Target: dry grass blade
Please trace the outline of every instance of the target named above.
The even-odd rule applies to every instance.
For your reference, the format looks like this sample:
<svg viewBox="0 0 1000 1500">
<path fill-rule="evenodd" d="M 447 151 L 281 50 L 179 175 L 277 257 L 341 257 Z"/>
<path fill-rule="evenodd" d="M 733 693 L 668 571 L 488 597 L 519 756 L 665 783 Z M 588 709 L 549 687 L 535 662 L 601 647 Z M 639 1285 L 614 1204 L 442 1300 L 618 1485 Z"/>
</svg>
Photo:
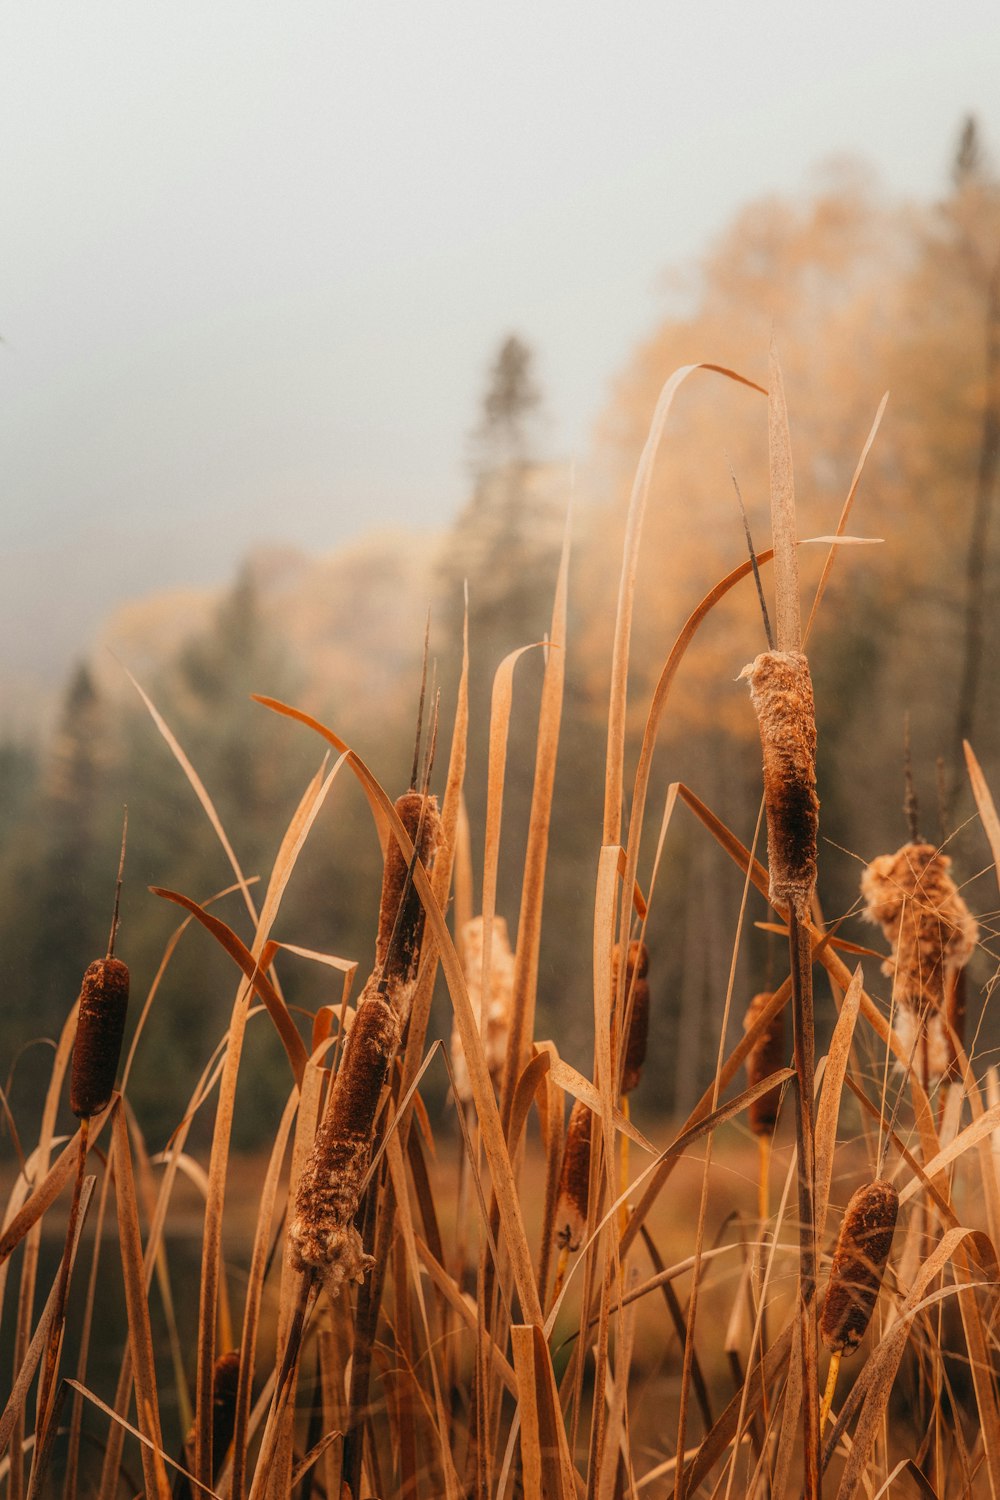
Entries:
<svg viewBox="0 0 1000 1500">
<path fill-rule="evenodd" d="M 73 1175 L 78 1162 L 80 1149 L 80 1134 L 78 1131 L 48 1171 L 23 1208 L 19 1210 L 0 1236 L 0 1263 L 5 1261 L 58 1197 L 63 1188 Z"/>
<path fill-rule="evenodd" d="M 841 1096 L 848 1066 L 863 984 L 863 975 L 860 965 L 856 969 L 843 1002 L 828 1052 L 816 1117 L 815 1143 L 816 1155 L 816 1230 L 821 1234 L 825 1223 L 831 1185 Z"/>
<path fill-rule="evenodd" d="M 876 438 L 889 397 L 887 390 L 883 395 L 857 464 L 838 523 L 835 538 L 831 541 L 829 554 L 826 558 L 803 636 L 803 646 L 807 644 L 821 604 L 836 556 L 834 541 L 841 542 L 846 527 L 867 459 Z"/>
<path fill-rule="evenodd" d="M 305 1047 L 285 1004 L 272 983 L 250 951 L 228 925 L 207 911 L 191 898 L 177 892 L 155 886 L 150 888 L 151 893 L 189 911 L 235 961 L 256 993 L 266 1006 L 284 1047 L 296 1081 L 300 1083 L 307 1060 Z"/>
<path fill-rule="evenodd" d="M 547 1041 L 537 1044 L 550 1056 L 550 1074 L 552 1081 L 573 1098 L 585 1103 L 592 1112 L 599 1117 L 603 1117 L 605 1107 L 601 1095 L 591 1082 L 570 1065 L 560 1058 L 554 1044 Z M 611 1110 L 610 1117 L 614 1131 L 624 1134 L 642 1149 L 652 1155 L 657 1155 L 656 1148 L 640 1130 L 616 1106 Z"/>
<path fill-rule="evenodd" d="M 243 871 L 212 800 L 199 776 L 170 727 L 159 712 L 152 700 L 127 668 L 122 668 L 145 705 L 155 725 L 184 773 L 202 806 L 234 872 L 248 912 L 252 921 L 256 923 L 258 915 L 250 890 L 249 883 Z"/>
<path fill-rule="evenodd" d="M 970 744 L 966 741 L 963 746 L 970 782 L 981 819 L 993 856 L 996 879 L 1000 887 L 1000 818 L 997 813 L 993 798 L 978 761 Z"/>
<path fill-rule="evenodd" d="M 776 606 L 777 648 L 779 652 L 797 653 L 801 647 L 801 630 L 796 517 L 791 443 L 783 381 L 775 343 L 772 336 L 769 355 L 768 436 Z"/>
<path fill-rule="evenodd" d="M 553 795 L 565 680 L 568 574 L 570 551 L 570 516 L 568 512 L 554 598 L 548 647 L 546 655 L 536 745 L 536 760 L 523 869 L 514 970 L 514 981 L 501 1116 L 506 1125 L 514 1084 L 528 1062 L 534 1032 L 537 979 L 541 938 L 544 886 Z M 484 953 L 484 977 L 488 965 Z"/>
<path fill-rule="evenodd" d="M 77 1394 L 90 1402 L 124 1432 L 134 1436 L 144 1450 L 155 1451 L 157 1457 L 168 1465 L 200 1493 L 208 1496 L 210 1500 L 223 1500 L 222 1496 L 214 1489 L 200 1484 L 197 1479 L 167 1453 L 159 1452 L 149 1438 L 142 1431 L 127 1420 L 122 1414 L 115 1410 L 82 1383 L 76 1380 L 68 1380 L 67 1383 Z"/>
<path fill-rule="evenodd" d="M 766 395 L 762 387 L 731 369 L 713 364 L 696 364 L 679 368 L 669 377 L 660 394 L 637 470 L 629 503 L 616 613 L 608 728 L 603 839 L 604 845 L 620 843 L 623 787 L 628 668 L 636 579 L 644 517 L 658 449 L 676 393 L 688 376 L 698 370 L 710 371 Z M 751 569 L 748 561 L 744 575 Z"/>
</svg>

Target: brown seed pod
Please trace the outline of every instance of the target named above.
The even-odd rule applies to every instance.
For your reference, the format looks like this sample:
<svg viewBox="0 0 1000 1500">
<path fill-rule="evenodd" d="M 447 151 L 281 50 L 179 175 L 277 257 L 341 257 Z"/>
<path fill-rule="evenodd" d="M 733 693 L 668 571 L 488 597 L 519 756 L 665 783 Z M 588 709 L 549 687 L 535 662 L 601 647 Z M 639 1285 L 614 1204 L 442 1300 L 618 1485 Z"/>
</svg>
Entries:
<svg viewBox="0 0 1000 1500">
<path fill-rule="evenodd" d="M 558 1247 L 574 1251 L 578 1250 L 586 1231 L 588 1211 L 592 1112 L 578 1099 L 573 1105 L 568 1125 L 563 1157 L 555 1222 L 555 1241 Z"/>
<path fill-rule="evenodd" d="M 230 1350 L 218 1356 L 213 1367 L 212 1388 L 212 1453 L 213 1477 L 217 1475 L 222 1466 L 233 1438 L 235 1425 L 240 1359 L 239 1350 Z M 174 1496 L 193 1496 L 202 1493 L 179 1474 L 175 1481 Z M 193 1422 L 185 1440 L 185 1462 L 192 1468 L 196 1441 L 196 1430 Z"/>
<path fill-rule="evenodd" d="M 399 1021 L 393 1009 L 377 994 L 373 980 L 369 980 L 345 1047 L 326 1110 L 298 1184 L 294 1213 L 289 1226 L 289 1257 L 295 1270 L 318 1272 L 331 1295 L 335 1296 L 345 1280 L 362 1281 L 373 1260 L 365 1253 L 353 1222 L 358 1210 L 361 1187 L 370 1157 L 374 1122 L 384 1079 L 399 1042 Z"/>
<path fill-rule="evenodd" d="M 386 994 L 405 1022 L 409 1009 L 418 972 L 425 919 L 423 904 L 412 880 L 403 900 L 408 867 L 394 836 L 390 832 L 384 867 L 376 948 L 376 969 L 380 972 Z M 419 857 L 425 868 L 429 868 L 440 840 L 442 829 L 436 798 L 411 790 L 396 800 L 395 810 L 411 839 L 416 843 L 419 830 Z"/>
<path fill-rule="evenodd" d="M 646 945 L 634 939 L 629 944 L 626 963 L 625 985 L 620 997 L 628 1022 L 628 1033 L 624 1048 L 621 1094 L 626 1096 L 638 1085 L 645 1060 L 648 1039 L 650 994 L 647 978 L 649 957 Z M 620 945 L 616 945 L 613 954 L 613 976 L 616 987 L 620 962 Z"/>
<path fill-rule="evenodd" d="M 764 791 L 767 825 L 770 901 L 792 908 L 797 916 L 806 916 L 816 882 L 819 805 L 815 777 L 816 734 L 813 692 L 807 657 L 799 652 L 769 651 L 758 656 L 740 675 L 749 679 L 752 702 L 757 715 L 763 756 Z"/>
<path fill-rule="evenodd" d="M 105 1110 L 113 1093 L 126 1021 L 129 993 L 129 971 L 125 962 L 113 957 L 107 957 L 91 963 L 84 974 L 79 999 L 79 1009 L 72 1064 L 70 1098 L 71 1109 L 78 1118 L 88 1118 Z"/>
<path fill-rule="evenodd" d="M 876 1305 L 892 1243 L 899 1205 L 898 1193 L 892 1183 L 876 1180 L 858 1189 L 848 1203 L 835 1247 L 829 1283 L 820 1321 L 820 1332 L 830 1352 L 851 1355 L 861 1343 Z"/>
<path fill-rule="evenodd" d="M 747 1085 L 753 1087 L 774 1072 L 786 1066 L 788 1054 L 785 1036 L 785 1012 L 782 1008 L 771 1020 L 752 1047 L 746 1058 Z M 757 1136 L 772 1135 L 777 1121 L 782 1088 L 778 1085 L 755 1099 L 748 1108 L 748 1120 L 751 1131 Z M 765 992 L 753 996 L 743 1021 L 744 1030 L 749 1031 L 773 997 Z"/>
<path fill-rule="evenodd" d="M 937 1011 L 943 1009 L 948 975 L 966 964 L 978 941 L 979 929 L 949 872 L 952 861 L 929 844 L 909 842 L 894 854 L 877 857 L 864 870 L 860 884 L 869 920 L 879 923 L 893 950 L 882 971 L 895 979 L 896 1001 L 913 1009 Z"/>
</svg>

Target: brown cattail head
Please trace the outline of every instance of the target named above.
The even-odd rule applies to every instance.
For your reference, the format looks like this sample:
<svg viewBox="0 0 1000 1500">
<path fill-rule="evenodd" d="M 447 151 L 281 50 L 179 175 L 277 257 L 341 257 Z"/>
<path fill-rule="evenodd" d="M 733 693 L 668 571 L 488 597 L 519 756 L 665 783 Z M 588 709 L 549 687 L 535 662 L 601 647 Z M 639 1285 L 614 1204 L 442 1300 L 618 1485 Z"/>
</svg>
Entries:
<svg viewBox="0 0 1000 1500">
<path fill-rule="evenodd" d="M 425 918 L 423 905 L 413 882 L 407 887 L 408 862 L 404 858 L 395 838 L 390 832 L 384 866 L 376 950 L 376 968 L 380 973 L 385 992 L 404 1021 L 408 1013 L 419 966 Z M 441 824 L 436 797 L 410 790 L 396 801 L 395 810 L 412 841 L 425 868 L 429 868 L 441 837 Z"/>
<path fill-rule="evenodd" d="M 94 962 L 85 971 L 79 998 L 79 1009 L 72 1065 L 70 1099 L 71 1109 L 78 1118 L 87 1118 L 101 1112 L 110 1102 L 115 1082 L 126 1021 L 129 993 L 129 969 L 119 958 L 107 957 Z"/>
<path fill-rule="evenodd" d="M 820 1332 L 829 1351 L 849 1355 L 861 1344 L 876 1304 L 892 1244 L 899 1204 L 898 1193 L 890 1182 L 877 1180 L 857 1189 L 848 1204 L 834 1251 L 830 1279 L 820 1321 Z"/>
<path fill-rule="evenodd" d="M 576 1100 L 570 1115 L 563 1156 L 555 1223 L 555 1238 L 557 1247 L 577 1251 L 586 1231 L 588 1211 L 592 1112 L 582 1101 Z"/>
<path fill-rule="evenodd" d="M 896 1002 L 917 1009 L 942 1010 L 948 976 L 966 964 L 978 941 L 979 929 L 949 872 L 951 860 L 928 843 L 908 843 L 893 855 L 880 856 L 871 862 L 862 874 L 861 889 L 867 903 L 866 916 L 880 925 L 893 950 L 882 971 L 895 979 Z"/>
<path fill-rule="evenodd" d="M 289 1259 L 296 1270 L 317 1272 L 333 1297 L 346 1280 L 362 1281 L 373 1260 L 363 1251 L 360 1237 L 353 1222 L 358 1210 L 362 1183 L 370 1157 L 373 1129 L 382 1086 L 400 1037 L 399 1021 L 392 1007 L 379 995 L 373 978 L 365 988 L 331 1091 L 329 1102 L 298 1184 L 294 1212 L 289 1228 Z"/>
<path fill-rule="evenodd" d="M 785 1012 L 782 1008 L 772 1018 L 751 1048 L 746 1059 L 747 1082 L 751 1088 L 776 1071 L 786 1066 L 788 1055 L 785 1033 Z M 772 1134 L 776 1125 L 782 1089 L 780 1085 L 769 1090 L 754 1100 L 748 1108 L 748 1119 L 751 1131 L 759 1136 Z M 743 1021 L 744 1030 L 749 1031 L 773 997 L 767 992 L 755 995 L 749 1005 Z"/>
<path fill-rule="evenodd" d="M 645 1060 L 648 1039 L 650 996 L 647 977 L 649 957 L 646 945 L 638 940 L 629 942 L 627 953 L 625 984 L 619 996 L 628 1027 L 628 1033 L 624 1045 L 621 1094 L 626 1096 L 638 1085 Z M 620 960 L 620 945 L 616 945 L 613 954 L 613 980 L 617 989 Z"/>
<path fill-rule="evenodd" d="M 493 919 L 491 943 L 489 997 L 485 1000 L 482 989 L 483 937 L 483 918 L 477 915 L 462 926 L 458 944 L 473 1013 L 479 1023 L 489 1073 L 495 1081 L 501 1073 L 505 1063 L 513 1000 L 514 976 L 514 960 L 505 920 L 499 916 Z M 452 1025 L 451 1052 L 456 1096 L 464 1103 L 471 1101 L 472 1093 L 464 1051 L 457 1026 Z"/>
<path fill-rule="evenodd" d="M 790 906 L 798 916 L 806 916 L 816 882 L 818 819 L 819 806 L 815 775 L 816 733 L 813 691 L 807 658 L 800 652 L 769 651 L 758 656 L 740 675 L 749 679 L 752 702 L 757 715 L 763 755 L 764 789 L 768 839 L 769 897 L 772 903 Z"/>
</svg>

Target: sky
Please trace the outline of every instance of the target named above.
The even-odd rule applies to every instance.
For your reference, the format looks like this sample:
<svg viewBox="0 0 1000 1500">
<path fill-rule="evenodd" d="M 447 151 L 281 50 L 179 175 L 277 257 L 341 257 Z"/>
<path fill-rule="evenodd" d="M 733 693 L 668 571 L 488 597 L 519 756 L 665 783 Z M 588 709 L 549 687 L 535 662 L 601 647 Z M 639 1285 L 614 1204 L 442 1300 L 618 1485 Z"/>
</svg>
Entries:
<svg viewBox="0 0 1000 1500">
<path fill-rule="evenodd" d="M 809 3 L 596 3 L 290 0 L 175 0 L 171 5 L 35 0 L 4 8 L 0 22 L 0 473 L 0 736 L 18 724 L 40 686 L 58 681 L 115 604 L 160 588 L 225 581 L 249 549 L 276 542 L 324 552 L 374 527 L 443 527 L 466 495 L 468 444 L 489 363 L 502 337 L 515 330 L 535 348 L 552 456 L 585 461 L 593 426 L 631 352 L 672 305 L 668 269 L 690 266 L 743 203 L 762 194 L 803 192 L 822 161 L 849 154 L 869 159 L 891 193 L 929 198 L 942 191 L 962 116 L 973 110 L 1000 155 L 1000 6 L 993 0 Z"/>
</svg>

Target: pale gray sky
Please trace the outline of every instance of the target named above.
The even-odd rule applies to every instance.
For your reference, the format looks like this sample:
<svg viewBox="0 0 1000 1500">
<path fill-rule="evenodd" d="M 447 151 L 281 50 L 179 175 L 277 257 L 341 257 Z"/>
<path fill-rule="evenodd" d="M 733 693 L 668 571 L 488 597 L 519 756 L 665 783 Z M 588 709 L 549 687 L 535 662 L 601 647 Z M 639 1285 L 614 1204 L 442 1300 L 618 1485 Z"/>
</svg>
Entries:
<svg viewBox="0 0 1000 1500">
<path fill-rule="evenodd" d="M 665 308 L 664 268 L 691 260 L 748 197 L 803 187 L 814 164 L 843 152 L 868 156 L 892 191 L 927 197 L 942 189 L 960 117 L 971 108 L 1000 152 L 1000 7 L 992 0 L 807 3 L 597 3 L 286 0 L 177 0 L 169 5 L 21 0 L 0 20 L 0 335 L 0 617 L 7 677 L 0 685 L 0 732 L 17 717 L 8 685 L 59 672 L 114 602 L 159 586 L 226 578 L 245 549 L 269 538 L 322 549 L 380 523 L 442 524 L 464 496 L 466 438 L 494 346 L 512 328 L 536 345 L 557 456 L 582 455 L 613 378 Z"/>
</svg>

